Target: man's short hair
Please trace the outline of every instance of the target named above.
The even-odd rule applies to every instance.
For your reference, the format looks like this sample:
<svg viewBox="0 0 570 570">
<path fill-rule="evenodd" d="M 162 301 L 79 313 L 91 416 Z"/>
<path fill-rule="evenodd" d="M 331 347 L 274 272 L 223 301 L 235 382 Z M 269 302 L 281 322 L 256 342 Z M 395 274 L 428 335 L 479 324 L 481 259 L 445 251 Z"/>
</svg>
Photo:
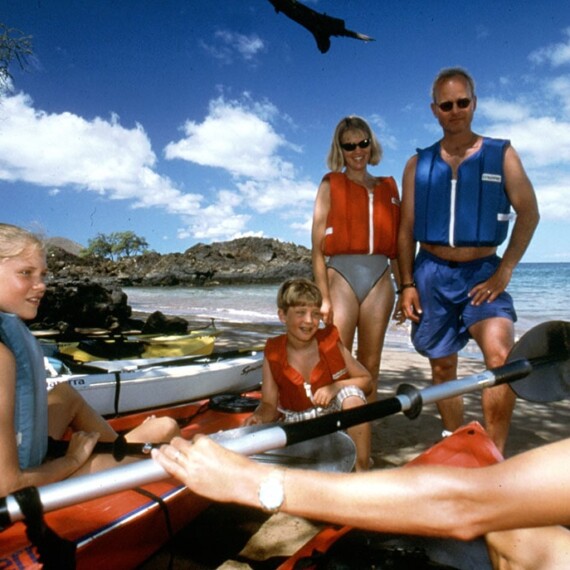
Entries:
<svg viewBox="0 0 570 570">
<path fill-rule="evenodd" d="M 285 312 L 291 307 L 302 306 L 315 306 L 320 307 L 322 304 L 322 295 L 316 284 L 308 279 L 304 278 L 291 278 L 284 282 L 280 287 L 277 296 L 277 307 Z"/>
<path fill-rule="evenodd" d="M 475 82 L 471 75 L 464 69 L 460 67 L 449 67 L 441 70 L 436 77 L 432 85 L 432 97 L 434 104 L 436 101 L 436 90 L 440 84 L 447 80 L 457 77 L 460 77 L 464 79 L 468 85 L 471 91 L 471 95 L 475 98 Z"/>
</svg>

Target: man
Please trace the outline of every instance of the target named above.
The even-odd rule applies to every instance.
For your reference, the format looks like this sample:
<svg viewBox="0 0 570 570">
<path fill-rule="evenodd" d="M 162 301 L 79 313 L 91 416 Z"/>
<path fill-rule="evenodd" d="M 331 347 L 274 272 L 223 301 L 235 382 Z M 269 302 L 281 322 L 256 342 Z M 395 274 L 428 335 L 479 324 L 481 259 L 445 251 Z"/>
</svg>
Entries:
<svg viewBox="0 0 570 570">
<path fill-rule="evenodd" d="M 412 321 L 412 341 L 417 351 L 430 359 L 433 382 L 438 384 L 457 377 L 458 353 L 472 337 L 481 348 L 487 369 L 503 365 L 514 342 L 514 323 L 516 315 L 511 297 L 506 291 L 514 269 L 522 257 L 538 224 L 539 216 L 535 194 L 518 155 L 508 141 L 487 138 L 473 132 L 471 126 L 477 103 L 473 79 L 462 68 L 448 68 L 439 73 L 433 84 L 431 109 L 443 129 L 443 138 L 427 149 L 421 150 L 407 162 L 403 176 L 401 222 L 398 241 L 401 279 L 400 302 L 404 316 Z M 487 431 L 499 449 L 503 452 L 516 397 L 507 384 L 483 391 L 482 404 Z M 445 434 L 463 425 L 463 399 L 458 397 L 438 403 Z M 496 255 L 497 247 L 506 239 L 511 206 L 517 215 L 503 259 Z M 414 261 L 417 241 L 421 247 Z"/>
</svg>

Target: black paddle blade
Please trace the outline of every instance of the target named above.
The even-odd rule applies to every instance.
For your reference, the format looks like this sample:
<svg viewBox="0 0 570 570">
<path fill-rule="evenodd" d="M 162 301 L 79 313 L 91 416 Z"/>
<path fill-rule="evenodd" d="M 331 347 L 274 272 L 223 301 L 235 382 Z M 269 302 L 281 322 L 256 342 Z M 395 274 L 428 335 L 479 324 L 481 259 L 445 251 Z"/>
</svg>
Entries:
<svg viewBox="0 0 570 570">
<path fill-rule="evenodd" d="M 538 325 L 525 333 L 515 345 L 508 356 L 507 363 L 520 359 L 528 359 L 532 366 L 532 370 L 528 376 L 511 384 L 511 387 L 520 398 L 534 402 L 548 402 L 559 401 L 570 397 L 570 323 L 563 321 L 550 321 Z"/>
</svg>

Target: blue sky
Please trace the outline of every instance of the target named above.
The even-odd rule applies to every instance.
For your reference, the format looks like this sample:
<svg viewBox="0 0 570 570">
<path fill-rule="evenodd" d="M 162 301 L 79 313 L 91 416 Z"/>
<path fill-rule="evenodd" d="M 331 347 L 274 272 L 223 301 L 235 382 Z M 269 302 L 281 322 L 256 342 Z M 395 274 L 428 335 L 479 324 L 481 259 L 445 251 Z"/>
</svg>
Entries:
<svg viewBox="0 0 570 570">
<path fill-rule="evenodd" d="M 374 37 L 373 43 L 335 37 L 327 54 L 320 53 L 311 34 L 276 10 L 265 0 L 0 0 L 0 21 L 33 37 L 34 55 L 25 71 L 12 67 L 13 89 L 0 100 L 0 191 L 3 205 L 0 219 L 44 232 L 48 237 L 63 236 L 85 245 L 99 233 L 131 230 L 146 239 L 151 249 L 164 253 L 182 251 L 198 242 L 222 241 L 245 235 L 266 236 L 309 246 L 313 202 L 319 181 L 326 170 L 325 160 L 335 125 L 346 114 L 360 114 L 370 122 L 384 147 L 384 160 L 370 171 L 378 175 L 393 175 L 400 186 L 403 167 L 416 148 L 430 145 L 441 135 L 429 108 L 430 83 L 441 67 L 464 65 L 476 78 L 478 99 L 474 128 L 478 133 L 512 139 L 537 192 L 542 220 L 524 261 L 570 261 L 570 5 L 567 0 L 529 1 L 524 0 L 424 1 L 306 0 L 313 9 L 344 19 L 348 28 Z"/>
</svg>

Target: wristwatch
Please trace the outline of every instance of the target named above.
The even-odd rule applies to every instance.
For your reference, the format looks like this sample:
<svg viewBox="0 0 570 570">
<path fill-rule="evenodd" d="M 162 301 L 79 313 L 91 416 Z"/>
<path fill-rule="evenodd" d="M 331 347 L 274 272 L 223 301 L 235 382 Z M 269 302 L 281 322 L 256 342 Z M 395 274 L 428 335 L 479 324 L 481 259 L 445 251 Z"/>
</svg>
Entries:
<svg viewBox="0 0 570 570">
<path fill-rule="evenodd" d="M 278 512 L 282 505 L 285 499 L 284 486 L 284 473 L 280 470 L 274 470 L 264 479 L 261 482 L 258 489 L 258 496 L 261 507 L 264 512 L 273 514 Z"/>
</svg>

